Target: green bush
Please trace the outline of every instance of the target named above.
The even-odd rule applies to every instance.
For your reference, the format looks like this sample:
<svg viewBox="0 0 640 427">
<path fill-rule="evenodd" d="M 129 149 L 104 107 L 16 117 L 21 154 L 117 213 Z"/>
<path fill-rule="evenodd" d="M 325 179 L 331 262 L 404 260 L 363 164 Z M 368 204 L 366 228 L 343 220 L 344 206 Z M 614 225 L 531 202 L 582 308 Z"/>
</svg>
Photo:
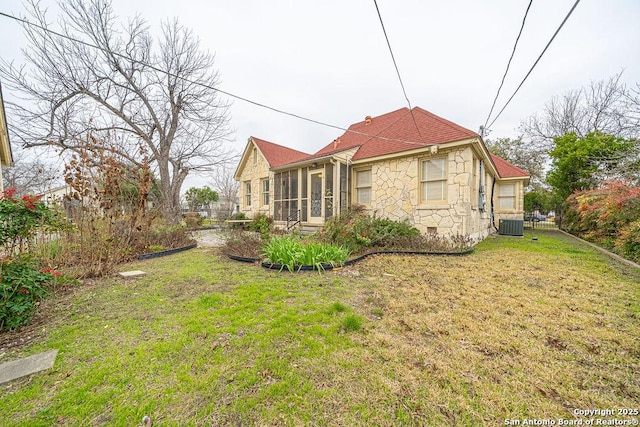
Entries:
<svg viewBox="0 0 640 427">
<path fill-rule="evenodd" d="M 301 240 L 290 236 L 284 236 L 271 239 L 268 243 L 263 246 L 263 254 L 272 264 L 279 264 L 291 272 L 297 267 L 304 265 L 309 265 L 320 271 L 324 270 L 323 264 L 339 265 L 343 265 L 349 255 L 349 250 L 344 247 L 334 245 L 326 243 L 308 242 L 304 245 Z"/>
<path fill-rule="evenodd" d="M 53 230 L 58 230 L 62 228 L 62 223 L 59 217 L 41 201 L 41 196 L 25 195 L 20 198 L 15 196 L 16 188 L 11 188 L 2 192 L 0 199 L 0 246 L 2 246 L 5 255 L 11 256 L 17 251 L 23 251 L 31 244 L 33 239 L 40 230 L 47 228 Z"/>
<path fill-rule="evenodd" d="M 631 260 L 640 261 L 640 187 L 631 187 L 625 184 L 613 182 L 599 188 L 577 192 L 568 197 L 564 205 L 564 216 L 562 222 L 562 227 L 569 232 L 610 249 Z"/>
<path fill-rule="evenodd" d="M 47 293 L 46 285 L 51 283 L 53 277 L 61 275 L 56 271 L 48 268 L 44 272 L 39 270 L 35 262 L 24 256 L 14 258 L 6 258 L 1 262 L 0 295 L 0 330 L 13 330 L 29 322 L 35 310 L 35 303 L 45 297 Z"/>
<path fill-rule="evenodd" d="M 272 229 L 273 219 L 265 214 L 263 213 L 257 213 L 253 218 L 251 223 L 248 224 L 247 229 L 251 231 L 260 233 L 264 241 L 268 240 L 270 233 Z"/>
<path fill-rule="evenodd" d="M 375 218 L 367 215 L 360 209 L 351 209 L 338 216 L 330 219 L 325 225 L 323 232 L 323 239 L 328 242 L 348 248 L 352 252 L 360 252 L 363 248 L 370 247 L 376 247 L 387 248 L 399 238 L 409 238 L 421 235 L 419 230 L 406 223 L 383 218 Z"/>
<path fill-rule="evenodd" d="M 614 244 L 616 248 L 630 260 L 640 263 L 640 219 L 638 219 L 620 230 L 618 239 Z"/>
</svg>

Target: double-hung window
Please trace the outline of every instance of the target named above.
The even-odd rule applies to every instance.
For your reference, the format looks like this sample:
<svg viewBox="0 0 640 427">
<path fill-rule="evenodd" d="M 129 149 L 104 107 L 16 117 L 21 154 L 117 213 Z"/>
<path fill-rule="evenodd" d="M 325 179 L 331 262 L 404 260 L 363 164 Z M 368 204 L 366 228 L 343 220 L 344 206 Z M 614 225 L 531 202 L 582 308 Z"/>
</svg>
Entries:
<svg viewBox="0 0 640 427">
<path fill-rule="evenodd" d="M 515 209 L 516 199 L 515 184 L 511 183 L 511 184 L 499 184 L 498 201 L 498 205 L 499 209 L 511 210 Z"/>
<path fill-rule="evenodd" d="M 262 191 L 262 205 L 264 206 L 269 205 L 270 200 L 269 199 L 269 193 L 270 189 L 269 184 L 269 179 L 267 178 L 268 179 L 263 179 L 261 183 Z"/>
<path fill-rule="evenodd" d="M 356 191 L 356 203 L 361 204 L 367 205 L 371 203 L 371 185 L 372 178 L 371 169 L 358 171 L 356 173 L 355 187 Z"/>
<path fill-rule="evenodd" d="M 251 183 L 250 181 L 246 181 L 245 184 L 245 206 L 251 206 Z"/>
<path fill-rule="evenodd" d="M 447 171 L 446 158 L 442 158 L 438 158 L 423 160 L 421 163 L 421 174 L 420 178 L 421 194 L 421 202 L 445 202 L 447 199 Z"/>
</svg>

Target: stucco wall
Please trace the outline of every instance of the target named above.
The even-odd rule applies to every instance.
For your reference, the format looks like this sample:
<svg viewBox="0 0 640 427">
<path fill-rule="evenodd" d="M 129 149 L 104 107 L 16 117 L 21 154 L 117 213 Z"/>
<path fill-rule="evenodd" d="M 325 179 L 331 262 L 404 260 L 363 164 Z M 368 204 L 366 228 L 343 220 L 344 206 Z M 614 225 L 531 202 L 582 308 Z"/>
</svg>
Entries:
<svg viewBox="0 0 640 427">
<path fill-rule="evenodd" d="M 384 160 L 369 164 L 357 165 L 354 170 L 372 168 L 372 194 L 369 209 L 372 214 L 399 221 L 408 221 L 423 233 L 434 232 L 445 235 L 468 235 L 477 239 L 483 239 L 489 232 L 489 200 L 484 214 L 475 205 L 472 209 L 472 183 L 473 151 L 469 146 L 432 154 L 428 153 L 407 157 Z M 445 157 L 447 161 L 447 200 L 443 203 L 420 203 L 420 169 L 422 159 Z"/>
<path fill-rule="evenodd" d="M 240 211 L 250 217 L 259 212 L 271 215 L 271 211 L 273 196 L 273 180 L 269 170 L 269 164 L 259 150 L 254 145 L 248 154 L 238 180 L 240 184 Z M 270 180 L 270 206 L 263 206 L 261 203 L 261 196 L 262 192 L 261 181 L 267 178 Z M 246 206 L 246 182 L 251 181 L 251 206 Z M 253 149 L 257 150 L 256 160 L 254 163 L 254 156 Z"/>
</svg>

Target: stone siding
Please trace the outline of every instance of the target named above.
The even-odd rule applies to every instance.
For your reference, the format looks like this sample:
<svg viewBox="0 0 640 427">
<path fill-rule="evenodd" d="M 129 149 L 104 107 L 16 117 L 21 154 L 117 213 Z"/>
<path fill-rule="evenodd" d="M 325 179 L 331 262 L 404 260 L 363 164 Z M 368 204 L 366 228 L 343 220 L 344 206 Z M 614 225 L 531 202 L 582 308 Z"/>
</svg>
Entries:
<svg viewBox="0 0 640 427">
<path fill-rule="evenodd" d="M 472 183 L 473 151 L 469 146 L 432 154 L 425 154 L 379 161 L 368 165 L 358 165 L 354 170 L 372 168 L 372 200 L 368 208 L 372 214 L 398 221 L 405 221 L 419 229 L 422 233 L 435 232 L 444 235 L 467 235 L 479 240 L 489 234 L 490 217 L 488 204 L 485 213 L 476 208 L 472 209 L 471 199 Z M 442 203 L 420 203 L 420 169 L 422 159 L 447 157 L 447 201 Z"/>
<path fill-rule="evenodd" d="M 269 170 L 269 164 L 259 150 L 253 146 L 257 151 L 257 158 L 255 164 L 253 151 L 250 151 L 238 180 L 240 184 L 240 212 L 245 214 L 249 217 L 253 217 L 256 213 L 261 212 L 266 214 L 272 217 L 273 183 L 272 175 Z M 264 179 L 270 179 L 270 205 L 266 206 L 262 206 L 261 201 L 262 190 L 260 182 Z M 251 206 L 246 206 L 246 182 L 251 181 Z"/>
</svg>

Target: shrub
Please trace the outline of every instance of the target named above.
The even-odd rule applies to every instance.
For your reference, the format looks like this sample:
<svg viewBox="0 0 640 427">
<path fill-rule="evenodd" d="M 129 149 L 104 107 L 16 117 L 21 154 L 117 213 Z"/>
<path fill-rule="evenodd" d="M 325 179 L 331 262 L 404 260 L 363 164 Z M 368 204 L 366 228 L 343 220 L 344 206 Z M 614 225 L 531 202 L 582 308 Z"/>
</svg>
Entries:
<svg viewBox="0 0 640 427">
<path fill-rule="evenodd" d="M 263 248 L 263 254 L 271 263 L 282 265 L 282 268 L 286 268 L 291 272 L 295 271 L 296 266 L 309 265 L 320 271 L 324 270 L 323 264 L 343 265 L 349 255 L 349 250 L 344 247 L 337 246 L 327 243 L 307 242 L 304 245 L 301 240 L 288 236 L 284 236 L 271 239 Z"/>
<path fill-rule="evenodd" d="M 406 223 L 383 218 L 376 218 L 366 215 L 364 211 L 358 207 L 344 212 L 338 216 L 331 218 L 325 225 L 323 232 L 323 239 L 334 244 L 346 247 L 353 252 L 359 252 L 368 247 L 378 247 L 385 248 L 392 244 L 395 239 L 403 237 L 415 237 L 420 235 L 419 230 Z"/>
<path fill-rule="evenodd" d="M 204 218 L 198 213 L 194 212 L 188 212 L 185 217 L 184 220 L 187 227 L 191 229 L 194 229 L 199 227 L 202 226 Z"/>
<path fill-rule="evenodd" d="M 630 260 L 640 263 L 640 219 L 638 219 L 620 230 L 618 239 L 615 243 L 615 247 Z"/>
<path fill-rule="evenodd" d="M 47 293 L 46 285 L 51 282 L 52 278 L 61 274 L 53 269 L 44 270 L 47 272 L 39 271 L 35 262 L 24 256 L 14 258 L 6 258 L 1 262 L 0 295 L 0 330 L 13 330 L 29 322 L 35 310 L 35 303 L 45 297 Z"/>
<path fill-rule="evenodd" d="M 25 195 L 20 198 L 15 196 L 15 187 L 2 192 L 0 199 L 0 244 L 3 248 L 5 255 L 12 256 L 17 250 L 22 251 L 26 249 L 40 230 L 47 228 L 57 230 L 62 229 L 62 223 L 59 217 L 40 200 L 40 196 L 29 195 Z"/>
<path fill-rule="evenodd" d="M 241 231 L 234 231 L 226 240 L 223 250 L 224 253 L 246 258 L 260 258 L 261 254 L 260 248 L 261 248 L 263 242 L 260 238 L 253 234 L 246 233 Z"/>
<path fill-rule="evenodd" d="M 230 219 L 233 220 L 244 220 L 248 219 L 246 215 L 247 214 L 241 213 L 243 212 L 239 212 L 233 215 L 232 215 Z M 242 229 L 244 224 L 240 223 L 235 223 L 231 225 L 232 230 L 233 229 Z"/>
<path fill-rule="evenodd" d="M 251 231 L 260 233 L 264 241 L 268 240 L 270 233 L 272 229 L 273 219 L 265 214 L 263 213 L 257 213 L 253 218 L 251 223 L 248 224 L 247 229 Z"/>
<path fill-rule="evenodd" d="M 568 197 L 564 206 L 563 228 L 569 232 L 606 247 L 632 260 L 640 260 L 640 187 L 631 187 L 622 183 L 613 182 L 599 188 L 577 192 Z"/>
</svg>

